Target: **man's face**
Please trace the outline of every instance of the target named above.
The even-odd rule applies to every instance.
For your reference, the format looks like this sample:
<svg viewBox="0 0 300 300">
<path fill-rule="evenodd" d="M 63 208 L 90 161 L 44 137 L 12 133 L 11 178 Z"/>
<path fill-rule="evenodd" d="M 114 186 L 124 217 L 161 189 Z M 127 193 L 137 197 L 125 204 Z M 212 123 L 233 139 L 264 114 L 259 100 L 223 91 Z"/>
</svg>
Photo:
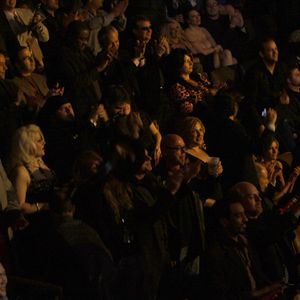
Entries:
<svg viewBox="0 0 300 300">
<path fill-rule="evenodd" d="M 228 228 L 231 234 L 235 235 L 239 234 L 244 233 L 246 228 L 246 224 L 248 220 L 245 214 L 245 211 L 243 206 L 241 203 L 237 202 L 238 203 L 234 203 L 230 204 L 230 215 L 229 224 Z"/>
<path fill-rule="evenodd" d="M 199 13 L 195 10 L 191 10 L 188 14 L 187 23 L 190 25 L 199 26 L 201 23 L 201 17 Z"/>
<path fill-rule="evenodd" d="M 21 72 L 32 73 L 34 72 L 36 66 L 34 58 L 32 52 L 29 48 L 24 48 L 26 49 L 22 49 L 18 54 L 18 65 L 20 69 Z"/>
<path fill-rule="evenodd" d="M 186 149 L 185 144 L 182 138 L 178 136 L 177 137 L 173 139 L 167 144 L 166 148 L 166 152 L 167 160 L 173 165 L 177 165 L 184 166 L 186 158 L 185 147 Z"/>
<path fill-rule="evenodd" d="M 244 195 L 242 203 L 246 212 L 249 216 L 255 217 L 259 216 L 262 212 L 263 210 L 261 200 L 261 196 L 260 198 L 259 192 L 255 186 L 249 183 L 244 187 L 243 194 Z"/>
<path fill-rule="evenodd" d="M 76 40 L 76 44 L 78 48 L 81 51 L 85 51 L 83 50 L 87 47 L 90 35 L 90 31 L 88 30 L 81 30 L 79 33 L 79 34 Z"/>
<path fill-rule="evenodd" d="M 75 114 L 72 106 L 71 103 L 66 103 L 62 105 L 61 105 L 56 112 L 56 116 L 59 120 L 66 121 L 70 121 L 74 120 L 75 116 Z"/>
<path fill-rule="evenodd" d="M 6 292 L 7 278 L 5 270 L 2 264 L 0 262 L 0 297 L 4 297 L 6 296 Z"/>
<path fill-rule="evenodd" d="M 51 10 L 52 11 L 57 11 L 55 10 L 59 9 L 59 0 L 43 0 L 43 2 L 47 9 Z"/>
<path fill-rule="evenodd" d="M 263 50 L 260 54 L 264 61 L 268 63 L 276 63 L 278 62 L 278 58 L 279 54 L 277 46 L 275 42 L 273 41 L 269 41 L 265 43 L 263 47 Z"/>
<path fill-rule="evenodd" d="M 4 55 L 2 54 L 0 54 L 0 79 L 4 80 L 5 79 L 5 75 L 7 68 L 6 63 L 6 59 Z"/>
<path fill-rule="evenodd" d="M 294 68 L 290 73 L 290 74 L 287 80 L 288 84 L 289 84 L 295 87 L 300 87 L 300 70 L 298 68 Z"/>
<path fill-rule="evenodd" d="M 12 9 L 16 7 L 16 0 L 5 0 L 3 1 L 4 3 L 4 8 L 7 9 Z"/>
<path fill-rule="evenodd" d="M 148 42 L 149 42 L 152 36 L 152 31 L 151 22 L 147 20 L 139 20 L 141 21 L 137 21 L 136 25 L 133 31 L 136 37 L 139 41 Z"/>
<path fill-rule="evenodd" d="M 107 51 L 114 55 L 118 52 L 119 48 L 119 35 L 117 30 L 113 30 L 109 32 L 107 36 L 106 43 L 104 46 L 106 51 Z"/>
<path fill-rule="evenodd" d="M 209 17 L 214 18 L 218 18 L 219 16 L 219 9 L 218 2 L 215 0 L 207 0 L 206 6 L 206 10 Z"/>
</svg>

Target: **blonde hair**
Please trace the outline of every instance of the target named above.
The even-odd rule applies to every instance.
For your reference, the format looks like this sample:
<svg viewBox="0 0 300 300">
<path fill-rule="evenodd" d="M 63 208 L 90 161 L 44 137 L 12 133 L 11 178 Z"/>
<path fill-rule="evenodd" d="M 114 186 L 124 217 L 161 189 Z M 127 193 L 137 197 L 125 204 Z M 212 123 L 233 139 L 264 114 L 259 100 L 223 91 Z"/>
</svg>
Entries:
<svg viewBox="0 0 300 300">
<path fill-rule="evenodd" d="M 200 119 L 196 117 L 188 116 L 190 117 L 185 117 L 185 118 L 178 122 L 177 133 L 184 138 L 184 140 L 188 148 L 191 145 L 192 141 L 192 132 L 194 128 L 195 128 L 197 124 L 200 124 L 201 127 L 204 133 L 205 133 L 205 127 Z"/>
<path fill-rule="evenodd" d="M 170 26 L 171 24 L 175 24 L 178 26 L 179 30 L 179 34 L 178 39 L 179 37 L 180 42 L 185 48 L 187 50 L 191 50 L 191 46 L 192 47 L 190 43 L 186 38 L 184 34 L 184 32 L 180 24 L 180 23 L 173 19 L 171 19 L 163 25 L 160 32 L 161 35 L 166 37 L 169 44 L 172 49 L 174 48 L 173 42 L 173 38 L 171 37 L 170 30 Z"/>
<path fill-rule="evenodd" d="M 38 126 L 33 124 L 28 124 L 30 125 L 23 126 L 17 129 L 13 137 L 12 142 L 12 147 L 10 160 L 10 164 L 11 170 L 18 165 L 27 165 L 36 159 L 37 151 L 36 143 L 39 137 L 40 136 L 44 141 L 44 137 L 41 130 Z"/>
</svg>

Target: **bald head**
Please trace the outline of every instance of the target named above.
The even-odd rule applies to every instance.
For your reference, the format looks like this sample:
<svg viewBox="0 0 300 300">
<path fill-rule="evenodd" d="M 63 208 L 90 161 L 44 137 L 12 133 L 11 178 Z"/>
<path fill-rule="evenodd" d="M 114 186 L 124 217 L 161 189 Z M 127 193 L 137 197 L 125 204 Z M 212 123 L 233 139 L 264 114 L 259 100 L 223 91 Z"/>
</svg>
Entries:
<svg viewBox="0 0 300 300">
<path fill-rule="evenodd" d="M 247 214 L 248 215 L 252 217 L 257 217 L 262 213 L 263 207 L 262 209 L 261 198 L 259 192 L 255 186 L 251 183 L 247 182 L 240 182 L 238 183 L 232 187 L 231 191 L 234 195 L 234 193 L 239 196 L 241 202 Z"/>
</svg>

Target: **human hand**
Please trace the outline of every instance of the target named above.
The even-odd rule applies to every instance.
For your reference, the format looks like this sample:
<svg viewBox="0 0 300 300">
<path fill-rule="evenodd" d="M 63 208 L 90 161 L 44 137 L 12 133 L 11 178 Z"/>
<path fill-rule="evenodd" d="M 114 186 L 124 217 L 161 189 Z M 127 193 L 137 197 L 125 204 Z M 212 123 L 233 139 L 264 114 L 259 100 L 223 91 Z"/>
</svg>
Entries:
<svg viewBox="0 0 300 300">
<path fill-rule="evenodd" d="M 286 90 L 282 90 L 284 91 L 282 92 L 279 99 L 280 103 L 280 104 L 287 105 L 290 103 L 290 99 L 288 94 Z"/>
<path fill-rule="evenodd" d="M 113 7 L 111 13 L 115 16 L 113 17 L 117 17 L 121 15 L 126 11 L 128 4 L 129 1 L 127 0 L 122 0 Z"/>
<path fill-rule="evenodd" d="M 184 101 L 184 102 L 180 104 L 180 111 L 183 113 L 191 113 L 193 110 L 193 103 L 192 103 L 189 101 Z"/>
<path fill-rule="evenodd" d="M 160 160 L 161 156 L 161 149 L 159 144 L 158 147 L 157 145 L 154 151 L 154 162 L 155 166 L 157 166 Z"/>
<path fill-rule="evenodd" d="M 244 28 L 244 20 L 242 15 L 240 11 L 236 9 L 235 8 L 231 15 L 229 15 L 230 24 L 230 28 Z"/>
<path fill-rule="evenodd" d="M 147 44 L 147 41 L 142 41 L 138 40 L 137 39 L 136 44 L 134 48 L 134 58 L 139 59 L 145 58 L 144 57 Z"/>
<path fill-rule="evenodd" d="M 64 87 L 59 87 L 58 84 L 56 86 L 49 90 L 48 95 L 47 93 L 47 97 L 58 96 L 62 96 L 64 93 Z"/>
<path fill-rule="evenodd" d="M 108 122 L 109 119 L 108 114 L 103 104 L 100 104 L 97 109 L 95 113 L 95 117 L 97 117 L 97 120 L 102 120 L 104 122 Z"/>
<path fill-rule="evenodd" d="M 223 51 L 223 49 L 221 45 L 217 45 L 214 47 L 214 51 L 218 53 Z"/>
<path fill-rule="evenodd" d="M 166 37 L 165 36 L 161 36 L 158 41 L 155 41 L 156 52 L 159 57 L 162 57 L 164 55 L 168 55 L 170 52 L 170 47 Z"/>
<path fill-rule="evenodd" d="M 277 111 L 275 109 L 269 108 L 268 108 L 266 117 L 267 123 L 267 124 L 272 125 L 276 126 L 275 125 L 277 120 Z"/>
<path fill-rule="evenodd" d="M 101 51 L 101 53 L 97 56 L 96 60 L 97 62 L 97 66 L 96 68 L 97 72 L 101 72 L 105 70 L 111 63 L 116 55 L 116 49 L 112 47 L 111 48 Z"/>
</svg>

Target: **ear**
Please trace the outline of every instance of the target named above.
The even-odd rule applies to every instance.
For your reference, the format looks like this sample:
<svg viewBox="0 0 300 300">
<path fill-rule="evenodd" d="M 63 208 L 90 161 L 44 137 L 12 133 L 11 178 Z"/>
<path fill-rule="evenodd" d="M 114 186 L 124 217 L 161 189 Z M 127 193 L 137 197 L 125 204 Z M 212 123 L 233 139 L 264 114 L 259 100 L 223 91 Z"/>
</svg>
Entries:
<svg viewBox="0 0 300 300">
<path fill-rule="evenodd" d="M 263 53 L 260 51 L 259 50 L 259 55 L 262 59 L 264 57 Z"/>
<path fill-rule="evenodd" d="M 220 218 L 219 220 L 219 224 L 220 223 L 222 227 L 226 228 L 227 227 L 229 223 L 228 219 L 224 218 Z"/>
</svg>

